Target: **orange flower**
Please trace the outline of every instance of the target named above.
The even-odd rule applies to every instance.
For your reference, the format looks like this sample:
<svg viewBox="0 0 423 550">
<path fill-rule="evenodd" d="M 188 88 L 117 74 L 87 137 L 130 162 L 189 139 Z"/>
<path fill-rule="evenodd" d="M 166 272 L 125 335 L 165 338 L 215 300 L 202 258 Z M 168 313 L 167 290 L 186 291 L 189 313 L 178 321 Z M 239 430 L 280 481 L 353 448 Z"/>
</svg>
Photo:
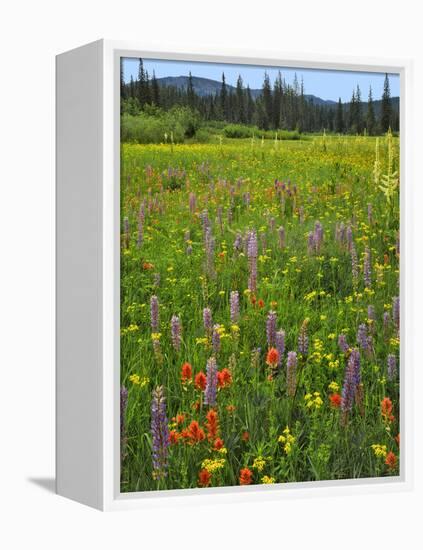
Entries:
<svg viewBox="0 0 423 550">
<path fill-rule="evenodd" d="M 214 443 L 214 448 L 215 450 L 219 450 L 223 448 L 224 447 L 224 443 L 222 439 L 217 437 Z"/>
<path fill-rule="evenodd" d="M 248 431 L 245 431 L 243 432 L 241 437 L 244 442 L 245 442 L 249 441 L 250 435 Z"/>
<path fill-rule="evenodd" d="M 181 414 L 177 414 L 179 415 L 176 415 L 175 420 L 177 424 L 181 424 L 183 423 L 185 419 L 185 415 Z"/>
<path fill-rule="evenodd" d="M 339 408 L 342 400 L 341 395 L 337 394 L 339 393 L 335 393 L 329 396 L 330 403 L 333 408 Z"/>
<path fill-rule="evenodd" d="M 200 427 L 198 422 L 196 421 L 192 421 L 189 426 L 188 429 L 189 433 L 189 437 L 191 444 L 195 444 L 205 439 L 205 435 L 204 430 Z"/>
<path fill-rule="evenodd" d="M 214 440 L 216 437 L 218 432 L 219 426 L 218 414 L 217 413 L 214 409 L 210 409 L 207 413 L 206 417 L 207 421 L 205 425 L 208 435 L 209 440 Z"/>
<path fill-rule="evenodd" d="M 240 485 L 247 485 L 251 484 L 252 480 L 252 473 L 250 469 L 248 468 L 244 468 L 240 470 L 240 474 L 239 481 Z"/>
<path fill-rule="evenodd" d="M 392 402 L 389 397 L 385 397 L 381 402 L 381 411 L 382 417 L 386 420 L 390 422 L 392 422 L 395 418 L 392 414 L 392 410 L 393 406 Z"/>
<path fill-rule="evenodd" d="M 279 353 L 277 349 L 272 347 L 268 350 L 266 358 L 266 364 L 272 367 L 274 367 L 278 364 L 279 360 Z"/>
<path fill-rule="evenodd" d="M 259 299 L 258 302 L 258 306 L 259 308 L 263 308 L 265 305 L 264 301 L 261 299 Z"/>
<path fill-rule="evenodd" d="M 386 458 L 385 463 L 390 469 L 394 469 L 396 466 L 397 462 L 397 458 L 395 454 L 391 451 L 387 454 Z"/>
<path fill-rule="evenodd" d="M 232 381 L 232 377 L 231 373 L 228 368 L 225 368 L 218 372 L 218 387 L 221 388 L 231 385 Z"/>
<path fill-rule="evenodd" d="M 154 265 L 152 263 L 148 262 L 144 262 L 143 265 L 143 269 L 146 270 L 150 270 L 154 268 Z"/>
<path fill-rule="evenodd" d="M 199 373 L 195 375 L 195 387 L 200 390 L 203 391 L 205 390 L 206 384 L 206 376 L 204 372 L 202 371 L 199 372 Z"/>
<path fill-rule="evenodd" d="M 211 474 L 205 469 L 203 469 L 199 472 L 198 481 L 199 486 L 204 487 L 208 487 L 210 484 L 211 478 Z"/>
<path fill-rule="evenodd" d="M 188 381 L 192 379 L 192 367 L 190 363 L 186 362 L 182 365 L 181 372 L 181 377 L 182 383 L 186 383 Z"/>
<path fill-rule="evenodd" d="M 174 444 L 178 443 L 178 442 L 180 435 L 177 431 L 173 430 L 169 432 L 169 440 L 170 444 Z"/>
<path fill-rule="evenodd" d="M 226 409 L 230 414 L 234 412 L 236 409 L 235 405 L 234 405 L 231 404 L 226 406 Z"/>
<path fill-rule="evenodd" d="M 252 294 L 250 298 L 250 300 L 251 304 L 255 305 L 256 303 L 256 298 L 254 294 Z"/>
</svg>

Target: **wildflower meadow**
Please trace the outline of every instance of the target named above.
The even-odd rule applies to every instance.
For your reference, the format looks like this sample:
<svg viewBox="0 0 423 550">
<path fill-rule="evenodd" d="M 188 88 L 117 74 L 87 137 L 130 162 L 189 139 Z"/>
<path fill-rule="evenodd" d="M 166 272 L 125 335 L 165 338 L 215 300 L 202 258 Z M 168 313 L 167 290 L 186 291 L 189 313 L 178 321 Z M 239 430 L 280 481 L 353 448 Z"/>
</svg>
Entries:
<svg viewBox="0 0 423 550">
<path fill-rule="evenodd" d="M 206 143 L 174 143 L 170 135 L 157 144 L 121 143 L 121 491 L 125 492 L 399 476 L 399 349 L 400 327 L 399 268 L 399 141 L 389 130 L 378 136 L 316 133 L 290 140 L 262 139 L 259 134 L 237 140 L 220 135 Z"/>
</svg>

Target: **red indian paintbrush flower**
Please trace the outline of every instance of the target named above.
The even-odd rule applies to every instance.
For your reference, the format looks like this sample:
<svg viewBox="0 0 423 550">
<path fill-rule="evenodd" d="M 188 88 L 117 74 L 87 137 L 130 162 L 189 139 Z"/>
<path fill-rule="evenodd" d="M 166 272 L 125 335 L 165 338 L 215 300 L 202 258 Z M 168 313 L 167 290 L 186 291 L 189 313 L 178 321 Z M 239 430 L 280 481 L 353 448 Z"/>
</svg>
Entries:
<svg viewBox="0 0 423 550">
<path fill-rule="evenodd" d="M 181 372 L 181 377 L 182 383 L 185 383 L 192 379 L 192 367 L 190 363 L 186 362 L 182 365 Z"/>
<path fill-rule="evenodd" d="M 393 415 L 392 414 L 393 405 L 391 400 L 387 397 L 385 397 L 381 402 L 381 413 L 383 418 L 388 421 L 391 422 L 395 419 Z"/>
<path fill-rule="evenodd" d="M 240 474 L 239 481 L 240 485 L 247 485 L 251 484 L 252 480 L 252 473 L 250 469 L 248 468 L 244 468 L 240 470 Z"/>
<path fill-rule="evenodd" d="M 268 350 L 266 358 L 266 364 L 272 367 L 278 366 L 277 365 L 279 361 L 279 353 L 277 349 L 272 347 Z"/>
<path fill-rule="evenodd" d="M 225 368 L 220 371 L 219 371 L 217 376 L 218 376 L 217 384 L 219 388 L 227 387 L 227 386 L 231 385 L 232 381 L 232 377 L 231 373 L 228 368 Z"/>
<path fill-rule="evenodd" d="M 169 433 L 169 438 L 170 444 L 177 444 L 180 437 L 180 435 L 177 431 L 173 430 L 172 429 Z"/>
<path fill-rule="evenodd" d="M 395 454 L 391 451 L 387 454 L 386 458 L 385 463 L 390 469 L 394 469 L 397 463 L 397 458 Z"/>
<path fill-rule="evenodd" d="M 207 413 L 206 418 L 207 418 L 207 422 L 205 424 L 209 440 L 213 440 L 217 437 L 219 426 L 218 414 L 217 413 L 214 409 L 210 409 Z"/>
<path fill-rule="evenodd" d="M 207 487 L 210 485 L 211 479 L 211 474 L 205 469 L 203 469 L 199 472 L 198 481 L 199 486 L 203 487 Z"/>
<path fill-rule="evenodd" d="M 334 408 L 339 408 L 341 404 L 342 400 L 342 398 L 340 394 L 336 393 L 329 395 L 330 405 Z"/>
<path fill-rule="evenodd" d="M 224 443 L 222 439 L 220 438 L 216 438 L 213 448 L 216 450 L 220 450 L 221 449 L 224 447 Z"/>
<path fill-rule="evenodd" d="M 202 371 L 199 372 L 199 373 L 195 375 L 195 381 L 194 379 L 195 385 L 195 387 L 200 390 L 203 391 L 205 390 L 207 380 L 206 377 L 205 373 Z"/>
<path fill-rule="evenodd" d="M 196 421 L 192 421 L 188 427 L 189 437 L 191 444 L 195 444 L 205 439 L 205 435 L 204 430 L 200 427 L 198 422 Z"/>
</svg>

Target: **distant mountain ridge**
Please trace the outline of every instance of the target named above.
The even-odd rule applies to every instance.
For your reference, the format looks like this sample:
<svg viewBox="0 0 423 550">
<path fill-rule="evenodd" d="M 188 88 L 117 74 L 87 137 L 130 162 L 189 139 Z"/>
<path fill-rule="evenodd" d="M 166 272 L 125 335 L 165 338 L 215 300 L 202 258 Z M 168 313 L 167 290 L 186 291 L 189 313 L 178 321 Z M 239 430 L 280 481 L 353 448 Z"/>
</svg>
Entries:
<svg viewBox="0 0 423 550">
<path fill-rule="evenodd" d="M 193 76 L 192 79 L 194 90 L 197 95 L 201 97 L 220 93 L 221 87 L 221 82 L 206 78 Z M 188 76 L 171 77 L 156 78 L 159 86 L 172 86 L 181 89 L 186 89 L 188 84 Z M 313 100 L 314 103 L 318 105 L 336 105 L 336 102 L 331 100 L 325 100 L 311 94 L 305 94 L 304 97 L 308 100 Z M 251 95 L 255 99 L 262 94 L 262 89 L 250 89 Z M 235 92 L 236 87 L 229 84 L 226 84 L 228 91 Z"/>
<path fill-rule="evenodd" d="M 221 89 L 221 82 L 206 78 L 200 77 L 192 76 L 192 80 L 195 93 L 199 96 L 202 97 L 219 93 Z M 176 77 L 170 76 L 168 77 L 157 78 L 158 86 L 172 86 L 179 89 L 186 89 L 188 84 L 188 76 L 178 76 Z M 305 99 L 316 104 L 314 105 L 336 106 L 337 101 L 323 99 L 312 94 L 304 94 Z M 399 110 L 399 97 L 391 97 L 392 106 L 394 110 Z M 251 95 L 255 99 L 262 94 L 262 89 L 250 89 Z M 375 100 L 373 101 L 376 113 L 377 114 L 380 108 L 381 100 Z M 226 84 L 228 90 L 232 92 L 236 90 L 235 86 L 228 84 Z M 362 101 L 362 105 L 365 107 L 368 101 Z M 349 102 L 344 102 L 343 105 L 349 105 Z"/>
</svg>

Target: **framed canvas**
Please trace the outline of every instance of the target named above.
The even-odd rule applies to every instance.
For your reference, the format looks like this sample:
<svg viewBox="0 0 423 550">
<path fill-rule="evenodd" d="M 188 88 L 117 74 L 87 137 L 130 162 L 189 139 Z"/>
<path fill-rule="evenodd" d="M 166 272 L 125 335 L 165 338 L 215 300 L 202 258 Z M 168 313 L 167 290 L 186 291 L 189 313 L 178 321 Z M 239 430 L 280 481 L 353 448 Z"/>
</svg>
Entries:
<svg viewBox="0 0 423 550">
<path fill-rule="evenodd" d="M 407 489 L 412 484 L 412 360 L 406 327 L 411 303 L 411 274 L 407 266 L 411 251 L 411 191 L 408 139 L 411 127 L 410 64 L 406 61 L 227 51 L 187 53 L 188 49 L 148 48 L 135 44 L 101 40 L 57 56 L 57 493 L 105 511 L 164 502 L 276 498 Z"/>
</svg>

